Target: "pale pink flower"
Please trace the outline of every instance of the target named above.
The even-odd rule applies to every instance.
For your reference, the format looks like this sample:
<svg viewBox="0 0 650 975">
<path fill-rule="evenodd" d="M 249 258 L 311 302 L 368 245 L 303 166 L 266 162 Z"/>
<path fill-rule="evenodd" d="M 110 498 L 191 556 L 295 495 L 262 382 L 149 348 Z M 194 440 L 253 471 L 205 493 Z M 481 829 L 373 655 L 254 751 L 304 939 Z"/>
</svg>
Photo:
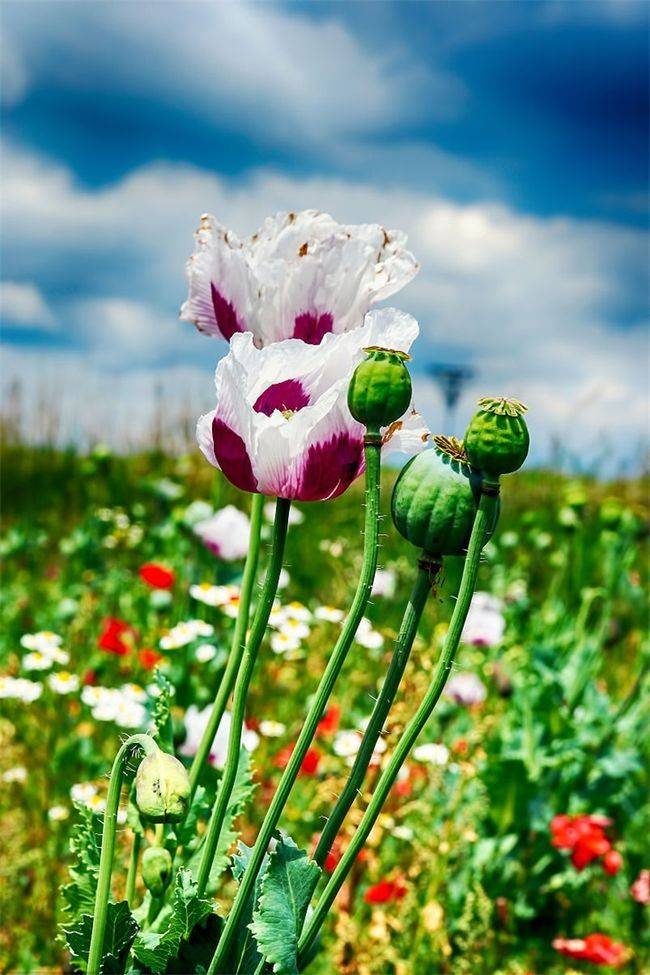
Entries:
<svg viewBox="0 0 650 975">
<path fill-rule="evenodd" d="M 642 869 L 630 889 L 633 899 L 642 905 L 646 905 L 650 904 L 650 870 L 646 869 Z"/>
<path fill-rule="evenodd" d="M 446 685 L 444 692 L 444 696 L 453 700 L 460 704 L 467 706 L 471 706 L 482 703 L 486 697 L 486 689 L 484 684 L 476 674 L 468 672 L 460 672 L 453 675 Z"/>
<path fill-rule="evenodd" d="M 193 530 L 207 548 L 215 555 L 225 561 L 233 561 L 244 558 L 248 552 L 250 533 L 250 521 L 246 514 L 233 505 L 227 505 L 212 516 L 195 524 Z"/>
<path fill-rule="evenodd" d="M 210 705 L 200 711 L 195 705 L 191 705 L 185 713 L 184 720 L 186 731 L 186 738 L 178 750 L 180 754 L 187 756 L 194 756 L 200 743 L 210 715 L 211 709 Z M 222 717 L 210 750 L 210 760 L 218 770 L 224 767 L 227 755 L 228 742 L 232 720 L 230 712 L 226 711 Z M 250 752 L 254 751 L 259 743 L 259 737 L 254 731 L 244 728 L 242 734 L 242 744 Z"/>
<path fill-rule="evenodd" d="M 216 221 L 212 215 L 203 215 L 197 234 L 195 252 L 186 265 L 190 294 L 181 309 L 181 318 L 195 324 L 200 331 L 229 340 L 237 333 L 252 332 L 256 346 L 263 346 L 293 337 L 317 345 L 328 332 L 340 333 L 359 327 L 372 303 L 392 296 L 413 278 L 419 267 L 412 254 L 405 249 L 406 235 L 372 224 L 353 226 L 340 225 L 326 214 L 310 210 L 297 213 L 280 213 L 267 219 L 258 231 L 243 241 Z"/>
<path fill-rule="evenodd" d="M 390 598 L 394 596 L 396 588 L 396 574 L 393 570 L 378 568 L 374 577 L 371 594 L 374 596 L 380 596 Z"/>
<path fill-rule="evenodd" d="M 364 358 L 366 346 L 378 346 L 407 352 L 418 333 L 418 325 L 411 316 L 391 308 L 369 313 L 363 326 L 342 335 L 326 335 L 319 347 L 291 339 L 258 350 L 250 334 L 233 336 L 228 354 L 219 363 L 216 371 L 217 409 L 201 417 L 197 426 L 197 440 L 205 455 L 238 489 L 302 501 L 323 500 L 338 497 L 364 471 L 364 427 L 351 416 L 346 397 L 352 372 Z M 384 433 L 385 449 L 413 454 L 424 448 L 429 435 L 420 415 L 412 407 Z"/>
</svg>

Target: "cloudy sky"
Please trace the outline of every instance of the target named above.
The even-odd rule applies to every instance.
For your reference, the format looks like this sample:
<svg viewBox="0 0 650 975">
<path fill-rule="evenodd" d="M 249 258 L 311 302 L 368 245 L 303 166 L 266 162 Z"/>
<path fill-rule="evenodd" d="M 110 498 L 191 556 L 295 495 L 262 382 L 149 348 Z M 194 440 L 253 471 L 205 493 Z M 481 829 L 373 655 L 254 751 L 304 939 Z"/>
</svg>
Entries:
<svg viewBox="0 0 650 975">
<path fill-rule="evenodd" d="M 186 292 L 184 268 L 200 213 L 210 211 L 241 235 L 254 231 L 266 215 L 281 209 L 318 208 L 345 222 L 377 222 L 405 230 L 423 271 L 393 302 L 414 314 L 422 325 L 414 362 L 419 403 L 436 431 L 443 421 L 442 398 L 426 371 L 434 363 L 462 363 L 476 372 L 460 404 L 460 425 L 478 394 L 503 392 L 528 401 L 537 461 L 559 449 L 577 465 L 612 456 L 631 469 L 647 428 L 648 312 L 648 5 L 633 0 L 310 3 L 5 0 L 2 5 L 2 384 L 21 379 L 23 410 L 33 431 L 46 430 L 53 417 L 61 435 L 130 444 L 151 424 L 152 412 L 170 418 L 205 410 L 212 401 L 211 372 L 224 347 L 176 318 Z"/>
</svg>

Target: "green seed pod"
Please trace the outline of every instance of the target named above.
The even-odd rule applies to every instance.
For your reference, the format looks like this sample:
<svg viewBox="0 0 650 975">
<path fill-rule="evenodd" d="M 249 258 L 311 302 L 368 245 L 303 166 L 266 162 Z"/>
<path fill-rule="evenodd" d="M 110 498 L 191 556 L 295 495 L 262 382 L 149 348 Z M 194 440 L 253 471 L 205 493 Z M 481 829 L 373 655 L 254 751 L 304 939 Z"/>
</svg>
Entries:
<svg viewBox="0 0 650 975">
<path fill-rule="evenodd" d="M 406 412 L 411 401 L 412 391 L 411 379 L 405 363 L 410 357 L 406 353 L 375 347 L 364 349 L 368 358 L 358 365 L 353 374 L 348 391 L 348 405 L 353 417 L 363 424 L 368 430 L 378 433 L 381 427 L 386 426 L 398 419 Z"/>
<path fill-rule="evenodd" d="M 172 858 L 170 852 L 163 847 L 151 846 L 145 850 L 142 859 L 141 873 L 146 888 L 156 897 L 162 896 L 169 883 L 172 873 Z"/>
<path fill-rule="evenodd" d="M 465 435 L 465 447 L 468 459 L 472 467 L 480 472 L 487 478 L 494 480 L 505 474 L 518 470 L 522 465 L 527 455 L 529 447 L 529 434 L 522 414 L 528 409 L 520 402 L 503 398 L 485 398 L 478 401 L 480 409 L 471 420 Z"/>
<path fill-rule="evenodd" d="M 454 438 L 435 436 L 433 449 L 426 450 L 410 460 L 402 470 L 394 487 L 391 505 L 392 517 L 397 530 L 410 542 L 432 556 L 462 555 L 466 552 L 481 492 L 481 475 L 471 470 L 467 462 L 462 443 Z M 494 530 L 498 516 L 498 510 L 484 540 L 486 542 Z"/>
<path fill-rule="evenodd" d="M 153 822 L 179 822 L 185 817 L 188 807 L 191 788 L 187 771 L 180 761 L 171 755 L 160 750 L 156 753 L 146 756 L 139 765 L 135 779 L 137 807 L 144 817 Z"/>
</svg>

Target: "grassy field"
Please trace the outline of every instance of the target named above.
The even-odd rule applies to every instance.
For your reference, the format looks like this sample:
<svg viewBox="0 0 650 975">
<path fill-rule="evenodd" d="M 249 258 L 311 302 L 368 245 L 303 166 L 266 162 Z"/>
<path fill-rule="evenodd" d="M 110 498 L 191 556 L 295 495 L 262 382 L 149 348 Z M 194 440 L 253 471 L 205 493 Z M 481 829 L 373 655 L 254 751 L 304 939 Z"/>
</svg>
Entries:
<svg viewBox="0 0 650 975">
<path fill-rule="evenodd" d="M 455 698 L 444 698 L 421 741 L 445 747 L 421 749 L 412 757 L 331 915 L 322 951 L 310 970 L 316 973 L 524 975 L 594 970 L 594 962 L 566 957 L 552 941 L 603 933 L 622 947 L 609 958 L 627 972 L 642 973 L 650 960 L 639 874 L 648 867 L 647 757 L 647 482 L 575 482 L 548 471 L 530 471 L 505 482 L 500 530 L 487 548 L 478 589 L 495 597 L 506 628 L 493 640 L 464 643 L 454 676 L 466 675 Z M 172 458 L 158 452 L 118 458 L 98 449 L 90 455 L 11 445 L 3 450 L 2 714 L 0 721 L 1 971 L 65 970 L 66 953 L 56 934 L 65 906 L 56 889 L 67 880 L 70 832 L 80 814 L 72 799 L 100 813 L 107 772 L 125 728 L 147 727 L 151 706 L 152 663 L 156 657 L 175 688 L 174 729 L 177 745 L 188 744 L 187 708 L 210 703 L 223 669 L 233 618 L 190 595 L 190 585 L 238 582 L 243 564 L 216 559 L 193 533 L 187 507 L 196 500 L 248 509 L 249 498 L 236 492 L 197 455 Z M 337 624 L 312 615 L 322 605 L 347 609 L 361 559 L 362 491 L 357 484 L 337 502 L 299 506 L 304 519 L 290 528 L 282 603 L 300 602 L 308 610 L 307 632 L 289 652 L 275 652 L 265 642 L 255 676 L 248 715 L 257 788 L 238 825 L 250 844 L 337 633 Z M 384 672 L 414 572 L 416 553 L 398 536 L 386 514 L 379 563 L 394 575 L 395 592 L 373 596 L 365 645 L 356 642 L 335 690 L 331 710 L 319 733 L 281 824 L 308 851 L 347 773 L 344 735 L 362 726 Z M 426 687 L 450 614 L 459 568 L 451 559 L 427 612 L 385 737 L 386 749 L 369 772 L 367 789 Z M 575 864 L 568 848 L 552 844 L 551 820 L 561 814 L 605 815 L 607 849 L 621 855 Z M 161 649 L 160 640 L 177 622 L 201 619 L 214 631 L 174 649 Z M 25 635 L 46 631 L 59 634 L 65 659 L 41 665 Z M 138 569 L 150 561 L 171 567 L 176 581 L 163 595 L 143 582 Z M 89 687 L 120 689 L 127 706 L 110 716 L 89 704 Z M 110 618 L 124 621 L 127 652 L 119 655 L 98 645 Z M 120 835 L 115 893 L 123 892 L 130 830 L 125 823 Z M 339 839 L 343 849 L 364 806 L 361 797 Z M 395 472 L 386 472 L 382 494 L 385 513 Z M 225 873 L 218 900 L 226 904 L 233 888 Z M 40 692 L 6 682 L 9 676 L 41 685 Z"/>
</svg>

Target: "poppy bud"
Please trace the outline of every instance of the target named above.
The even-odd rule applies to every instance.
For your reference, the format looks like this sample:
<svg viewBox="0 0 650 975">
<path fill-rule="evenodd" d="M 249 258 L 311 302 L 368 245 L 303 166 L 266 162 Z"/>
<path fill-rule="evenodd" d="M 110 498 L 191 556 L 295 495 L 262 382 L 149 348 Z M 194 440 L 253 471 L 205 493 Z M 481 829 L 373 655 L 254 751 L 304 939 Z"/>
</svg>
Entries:
<svg viewBox="0 0 650 975">
<path fill-rule="evenodd" d="M 187 811 L 191 789 L 188 773 L 182 763 L 173 756 L 159 750 L 155 753 L 146 756 L 139 765 L 135 780 L 136 792 L 136 803 L 141 814 L 152 822 L 178 822 L 184 818 Z"/>
<path fill-rule="evenodd" d="M 406 353 L 377 347 L 371 347 L 364 350 L 368 357 L 357 366 L 353 374 L 348 391 L 348 406 L 353 417 L 364 425 L 368 430 L 378 433 L 380 428 L 388 425 L 400 418 L 407 411 L 412 395 L 411 379 L 405 361 L 410 358 Z"/>
<path fill-rule="evenodd" d="M 503 475 L 518 470 L 522 465 L 527 455 L 529 447 L 529 435 L 523 414 L 528 408 L 518 401 L 501 398 L 485 398 L 478 401 L 480 409 L 472 418 L 465 434 L 465 447 L 468 459 L 471 465 L 489 478 L 496 479 Z"/>
<path fill-rule="evenodd" d="M 141 870 L 143 881 L 148 890 L 156 897 L 161 897 L 170 882 L 172 871 L 172 857 L 168 850 L 163 847 L 151 846 L 144 851 Z"/>
<path fill-rule="evenodd" d="M 399 475 L 393 491 L 391 509 L 394 523 L 398 531 L 414 545 L 435 556 L 462 555 L 467 549 L 481 492 L 481 475 L 473 471 L 467 463 L 462 443 L 454 438 L 435 436 L 433 440 L 434 448 L 421 453 L 408 462 Z M 494 530 L 498 516 L 498 506 L 492 523 L 485 538 L 485 543 Z"/>
</svg>

